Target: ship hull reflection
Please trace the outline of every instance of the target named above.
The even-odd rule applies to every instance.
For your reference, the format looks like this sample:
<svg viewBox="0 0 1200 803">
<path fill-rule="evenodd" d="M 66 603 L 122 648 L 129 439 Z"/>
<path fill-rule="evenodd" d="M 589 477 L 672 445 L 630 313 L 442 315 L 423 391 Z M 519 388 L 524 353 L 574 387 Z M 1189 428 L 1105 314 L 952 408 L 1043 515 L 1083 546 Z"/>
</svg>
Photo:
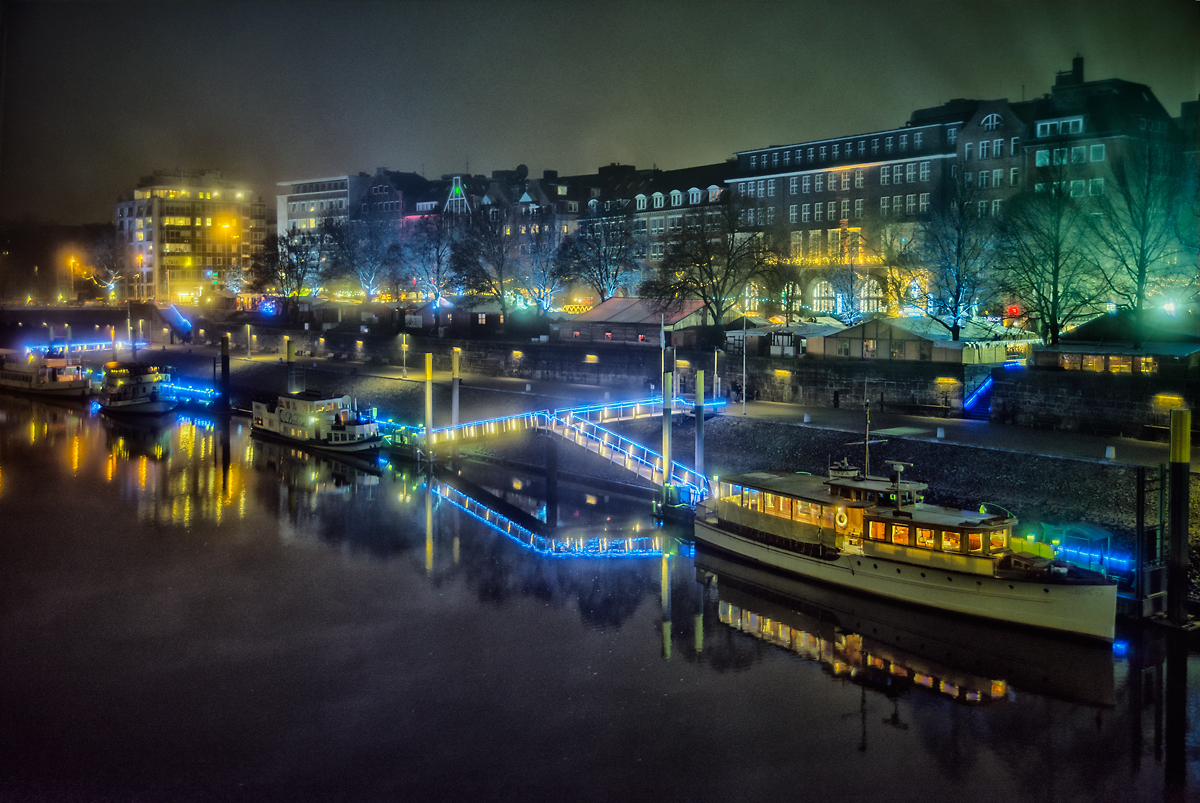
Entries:
<svg viewBox="0 0 1200 803">
<path fill-rule="evenodd" d="M 780 623 L 791 630 L 830 639 L 848 634 L 860 635 L 866 668 L 893 666 L 900 675 L 935 678 L 963 688 L 1002 686 L 1090 705 L 1109 707 L 1115 706 L 1113 662 L 1110 646 L 1060 639 L 898 603 L 882 601 L 783 576 L 698 547 L 694 559 L 698 581 L 716 585 L 720 601 L 757 615 L 757 619 Z"/>
</svg>

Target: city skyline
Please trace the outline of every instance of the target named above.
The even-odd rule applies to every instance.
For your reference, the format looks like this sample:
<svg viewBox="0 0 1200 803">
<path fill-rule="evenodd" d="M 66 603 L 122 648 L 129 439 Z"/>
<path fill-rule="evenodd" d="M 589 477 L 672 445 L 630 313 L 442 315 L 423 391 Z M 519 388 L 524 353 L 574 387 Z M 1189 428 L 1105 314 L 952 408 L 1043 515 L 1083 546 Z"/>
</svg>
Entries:
<svg viewBox="0 0 1200 803">
<path fill-rule="evenodd" d="M 270 205 L 277 181 L 387 167 L 435 176 L 453 172 L 488 173 L 526 163 L 534 176 L 545 168 L 576 175 L 613 162 L 671 169 L 722 161 L 740 150 L 901 126 L 913 110 L 957 97 L 1022 99 L 1040 96 L 1077 53 L 1087 60 L 1087 80 L 1115 77 L 1148 85 L 1173 117 L 1181 102 L 1198 98 L 1194 44 L 1200 12 L 1191 0 L 1161 0 L 1153 4 L 946 3 L 781 3 L 725 5 L 585 3 L 398 4 L 11 4 L 5 7 L 4 128 L 0 149 L 0 216 L 77 223 L 110 220 L 115 196 L 157 169 L 221 169 L 227 178 L 250 183 Z M 863 33 L 846 33 L 857 22 Z"/>
</svg>

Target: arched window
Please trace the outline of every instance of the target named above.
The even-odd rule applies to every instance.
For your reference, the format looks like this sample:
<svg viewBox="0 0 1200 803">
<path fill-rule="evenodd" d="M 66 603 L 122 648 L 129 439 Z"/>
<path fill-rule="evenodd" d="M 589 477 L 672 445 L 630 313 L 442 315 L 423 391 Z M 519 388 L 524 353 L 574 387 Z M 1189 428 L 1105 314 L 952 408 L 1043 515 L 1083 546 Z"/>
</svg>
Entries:
<svg viewBox="0 0 1200 803">
<path fill-rule="evenodd" d="M 664 202 L 664 195 L 661 193 L 654 193 L 653 198 L 653 207 L 656 209 L 663 208 Z"/>
<path fill-rule="evenodd" d="M 1003 123 L 1002 118 L 997 114 L 993 113 L 985 117 L 982 122 L 982 128 L 988 131 L 992 131 L 1002 127 Z"/>
<path fill-rule="evenodd" d="M 882 288 L 877 280 L 869 276 L 859 287 L 859 308 L 866 314 L 882 311 L 886 307 Z"/>
<path fill-rule="evenodd" d="M 689 204 L 694 205 L 700 203 L 701 197 L 701 191 L 697 188 L 691 188 L 689 191 Z"/>
<path fill-rule="evenodd" d="M 647 207 L 647 200 L 646 196 L 639 194 L 636 198 L 636 209 L 640 211 L 641 210 L 645 210 Z"/>
<path fill-rule="evenodd" d="M 674 208 L 682 204 L 682 192 L 677 190 L 671 191 L 671 203 Z"/>
<path fill-rule="evenodd" d="M 813 311 L 833 313 L 837 311 L 837 299 L 832 284 L 826 280 L 819 280 L 811 286 L 812 307 Z"/>
</svg>

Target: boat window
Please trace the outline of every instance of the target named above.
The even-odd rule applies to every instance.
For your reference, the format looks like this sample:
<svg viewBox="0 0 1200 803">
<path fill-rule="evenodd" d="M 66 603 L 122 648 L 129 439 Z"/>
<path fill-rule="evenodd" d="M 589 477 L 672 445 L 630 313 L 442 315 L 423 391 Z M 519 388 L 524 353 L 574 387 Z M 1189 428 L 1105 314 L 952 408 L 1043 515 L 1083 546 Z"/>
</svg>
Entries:
<svg viewBox="0 0 1200 803">
<path fill-rule="evenodd" d="M 950 552 L 961 552 L 961 538 L 960 533 L 953 531 L 943 531 L 942 536 L 942 550 Z"/>
<path fill-rule="evenodd" d="M 933 529 L 917 528 L 916 533 L 916 542 L 918 546 L 932 549 L 936 547 Z"/>
<path fill-rule="evenodd" d="M 744 506 L 757 512 L 762 512 L 762 507 L 761 499 L 762 493 L 756 489 L 747 489 L 743 496 L 743 502 Z"/>
<path fill-rule="evenodd" d="M 1008 547 L 1008 528 L 991 531 L 990 540 L 991 551 L 995 552 Z"/>
<path fill-rule="evenodd" d="M 982 552 L 983 548 L 983 538 L 981 532 L 968 532 L 969 550 L 971 552 Z"/>
<path fill-rule="evenodd" d="M 727 483 L 721 483 L 721 494 L 723 501 L 740 506 L 741 502 L 741 486 Z"/>
<path fill-rule="evenodd" d="M 791 515 L 791 500 L 790 498 L 768 493 L 763 493 L 763 504 L 764 512 L 772 515 L 790 519 Z"/>
<path fill-rule="evenodd" d="M 885 533 L 886 527 L 883 522 L 871 521 L 869 524 L 869 538 L 873 540 L 884 541 L 886 537 Z"/>
<path fill-rule="evenodd" d="M 818 524 L 819 506 L 813 504 L 803 500 L 796 500 L 794 506 L 794 513 L 793 520 L 811 524 Z"/>
<path fill-rule="evenodd" d="M 910 529 L 907 525 L 893 525 L 892 530 L 892 543 L 909 546 Z"/>
</svg>

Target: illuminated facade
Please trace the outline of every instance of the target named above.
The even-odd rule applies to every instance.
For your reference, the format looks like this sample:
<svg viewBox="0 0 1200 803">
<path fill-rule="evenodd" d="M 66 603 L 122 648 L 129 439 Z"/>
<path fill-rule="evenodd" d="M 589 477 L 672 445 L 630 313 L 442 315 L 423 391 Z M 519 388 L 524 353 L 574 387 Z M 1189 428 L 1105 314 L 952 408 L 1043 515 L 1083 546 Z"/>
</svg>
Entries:
<svg viewBox="0 0 1200 803">
<path fill-rule="evenodd" d="M 955 99 L 937 107 L 914 111 L 905 126 L 894 129 L 737 152 L 737 174 L 725 182 L 750 205 L 748 226 L 783 225 L 791 235 L 791 259 L 812 272 L 803 286 L 804 305 L 820 311 L 836 311 L 831 272 L 850 266 L 862 271 L 861 285 L 887 285 L 887 267 L 912 247 L 923 218 L 955 188 L 963 191 L 979 216 L 1001 216 L 1005 201 L 1024 189 L 1067 192 L 1076 197 L 1102 196 L 1114 159 L 1135 140 L 1149 136 L 1175 137 L 1178 128 L 1147 86 L 1114 79 L 1085 82 L 1082 58 L 1076 57 L 1070 70 L 1058 73 L 1050 93 L 1029 101 Z"/>
<path fill-rule="evenodd" d="M 129 298 L 188 304 L 198 303 L 203 295 L 232 287 L 244 276 L 256 254 L 261 253 L 266 230 L 265 206 L 260 198 L 256 200 L 249 186 L 223 179 L 219 170 L 180 172 L 157 171 L 120 198 L 115 207 L 116 231 L 129 248 L 130 269 L 126 276 L 124 291 Z"/>
</svg>

